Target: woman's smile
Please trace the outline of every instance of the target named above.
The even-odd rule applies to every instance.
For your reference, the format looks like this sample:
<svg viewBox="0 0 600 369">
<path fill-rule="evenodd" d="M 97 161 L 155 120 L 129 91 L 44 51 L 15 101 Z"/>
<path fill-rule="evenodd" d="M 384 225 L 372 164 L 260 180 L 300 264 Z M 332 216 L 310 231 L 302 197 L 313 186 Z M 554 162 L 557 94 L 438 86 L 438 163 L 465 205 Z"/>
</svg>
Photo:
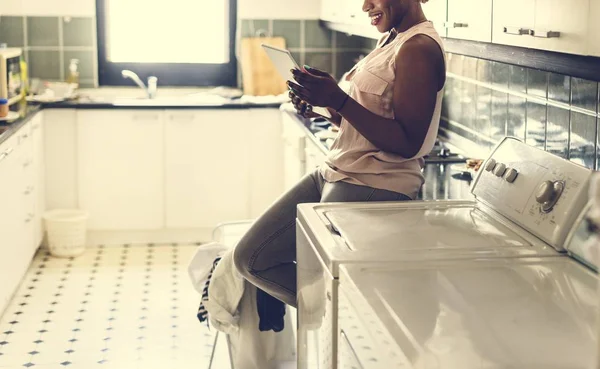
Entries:
<svg viewBox="0 0 600 369">
<path fill-rule="evenodd" d="M 369 16 L 371 20 L 371 24 L 372 26 L 376 26 L 380 23 L 383 16 L 383 13 L 379 13 L 379 12 L 377 13 L 369 14 Z"/>
</svg>

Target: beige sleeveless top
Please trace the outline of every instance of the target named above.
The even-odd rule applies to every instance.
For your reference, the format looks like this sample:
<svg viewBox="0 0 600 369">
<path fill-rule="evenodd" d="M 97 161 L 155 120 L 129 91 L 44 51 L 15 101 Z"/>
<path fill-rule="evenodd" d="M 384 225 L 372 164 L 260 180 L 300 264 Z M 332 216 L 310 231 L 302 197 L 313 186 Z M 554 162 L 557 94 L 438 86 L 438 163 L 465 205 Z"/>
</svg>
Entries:
<svg viewBox="0 0 600 369">
<path fill-rule="evenodd" d="M 424 163 L 423 157 L 432 151 L 438 132 L 443 93 L 443 89 L 437 93 L 437 101 L 429 129 L 423 144 L 417 155 L 412 158 L 405 158 L 396 154 L 385 152 L 376 147 L 363 136 L 346 120 L 342 119 L 338 136 L 333 144 L 326 160 L 320 169 L 322 176 L 329 182 L 343 181 L 355 184 L 402 193 L 415 199 L 424 181 L 422 170 Z M 444 52 L 442 41 L 431 22 L 423 22 L 397 35 L 395 39 L 383 47 L 378 47 L 356 65 L 348 75 L 351 83 L 348 92 L 352 98 L 372 112 L 388 119 L 395 119 L 393 103 L 393 95 L 396 61 L 396 56 L 404 43 L 416 34 L 425 34 L 437 42 Z"/>
</svg>

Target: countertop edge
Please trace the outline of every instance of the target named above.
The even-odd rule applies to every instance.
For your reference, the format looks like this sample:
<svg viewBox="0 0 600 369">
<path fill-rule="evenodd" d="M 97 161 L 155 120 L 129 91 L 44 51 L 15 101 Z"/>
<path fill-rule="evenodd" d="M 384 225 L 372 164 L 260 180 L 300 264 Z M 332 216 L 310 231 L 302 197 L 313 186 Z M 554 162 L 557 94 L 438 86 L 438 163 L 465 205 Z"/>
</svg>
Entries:
<svg viewBox="0 0 600 369">
<path fill-rule="evenodd" d="M 4 143 L 16 132 L 29 121 L 39 112 L 48 109 L 69 109 L 92 110 L 174 110 L 205 110 L 226 109 L 230 110 L 249 109 L 278 109 L 282 103 L 255 104 L 253 103 L 236 103 L 207 105 L 150 105 L 146 106 L 142 105 L 117 105 L 109 103 L 90 103 L 68 102 L 62 102 L 58 103 L 29 103 L 23 108 L 26 112 L 20 112 L 23 116 L 11 122 L 0 122 L 0 126 L 5 127 L 11 127 L 6 132 L 0 135 L 0 144 Z"/>
<path fill-rule="evenodd" d="M 124 104 L 102 103 L 80 102 L 62 102 L 58 103 L 50 103 L 36 104 L 42 107 L 42 109 L 85 109 L 89 110 L 98 109 L 113 109 L 118 110 L 122 109 L 133 110 L 162 110 L 166 109 L 181 110 L 221 109 L 253 109 L 278 108 L 282 103 L 266 103 L 262 104 L 252 103 L 242 103 L 210 104 L 185 104 L 180 105 L 166 104 L 163 105 L 159 104 L 146 105 L 140 104 Z"/>
<path fill-rule="evenodd" d="M 310 126 L 310 121 L 300 116 L 294 112 L 287 110 L 282 110 L 290 116 L 294 121 L 298 123 L 298 124 L 306 134 L 309 139 L 321 150 L 323 154 L 328 155 L 330 150 L 325 146 L 323 141 L 316 137 L 314 133 L 310 130 L 308 126 Z"/>
<path fill-rule="evenodd" d="M 5 122 L 0 122 L 0 126 L 5 127 L 10 127 L 7 131 L 0 136 L 0 145 L 2 144 L 12 137 L 14 133 L 15 133 L 36 116 L 38 112 L 39 112 L 43 109 L 38 106 L 28 106 L 27 111 L 24 117 L 19 118 L 16 120 L 9 123 Z"/>
</svg>

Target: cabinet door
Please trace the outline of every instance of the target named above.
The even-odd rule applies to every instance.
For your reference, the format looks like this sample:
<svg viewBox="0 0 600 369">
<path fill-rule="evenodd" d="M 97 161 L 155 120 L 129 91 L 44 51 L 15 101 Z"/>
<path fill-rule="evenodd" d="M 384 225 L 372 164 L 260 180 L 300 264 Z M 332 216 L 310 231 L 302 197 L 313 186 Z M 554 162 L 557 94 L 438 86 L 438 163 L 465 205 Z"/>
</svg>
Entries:
<svg viewBox="0 0 600 369">
<path fill-rule="evenodd" d="M 37 247 L 35 244 L 35 232 L 36 228 L 34 222 L 35 218 L 36 182 L 35 163 L 33 143 L 32 121 L 21 128 L 16 134 L 18 142 L 18 153 L 17 153 L 19 177 L 20 177 L 19 186 L 16 190 L 16 195 L 20 198 L 19 216 L 21 223 L 22 234 L 20 237 L 22 244 L 22 259 L 29 263 Z"/>
<path fill-rule="evenodd" d="M 292 188 L 302 177 L 305 173 L 305 134 L 299 127 L 299 123 L 295 121 L 287 112 L 282 112 L 282 139 L 283 143 L 284 177 L 284 190 L 286 191 Z"/>
<path fill-rule="evenodd" d="M 250 153 L 250 217 L 255 218 L 261 215 L 282 193 L 284 189 L 283 160 L 283 143 L 281 139 L 282 130 L 281 121 L 281 112 L 277 109 L 251 109 L 249 114 L 250 119 L 248 123 L 252 126 L 249 133 Z"/>
<path fill-rule="evenodd" d="M 493 4 L 493 32 L 492 39 L 494 43 L 517 46 L 528 47 L 531 43 L 531 38 L 528 32 L 534 28 L 535 10 L 536 0 L 496 0 Z"/>
<path fill-rule="evenodd" d="M 9 140 L 0 145 L 0 178 L 10 178 L 10 181 L 4 180 L 0 181 L 0 191 L 3 195 L 2 205 L 0 208 L 0 281 L 0 315 L 9 301 L 11 296 L 19 281 L 19 269 L 16 263 L 18 256 L 18 249 L 21 245 L 20 237 L 22 237 L 23 227 L 22 211 L 20 202 L 21 196 L 17 194 L 20 189 L 22 180 L 18 161 L 16 156 L 18 152 L 17 141 L 15 137 L 11 137 Z"/>
<path fill-rule="evenodd" d="M 426 18 L 432 22 L 440 36 L 446 37 L 447 33 L 446 25 L 448 5 L 447 0 L 441 0 L 437 1 L 429 1 L 421 5 L 425 14 Z"/>
<path fill-rule="evenodd" d="M 165 140 L 166 146 L 166 224 L 168 228 L 212 228 L 220 222 L 249 219 L 249 132 L 252 128 L 247 110 L 199 110 L 197 111 L 167 111 L 166 116 Z"/>
<path fill-rule="evenodd" d="M 34 199 L 35 205 L 33 222 L 34 232 L 34 247 L 36 248 L 40 246 L 42 242 L 44 234 L 44 229 L 42 216 L 45 210 L 45 173 L 44 150 L 44 143 L 43 120 L 41 113 L 39 113 L 32 121 L 31 126 L 33 150 L 33 168 L 34 176 L 33 183 Z"/>
<path fill-rule="evenodd" d="M 362 9 L 364 2 L 363 0 L 343 0 L 346 14 L 343 16 L 347 17 L 344 23 L 347 23 L 361 26 L 370 27 L 370 20 L 367 14 Z"/>
<path fill-rule="evenodd" d="M 484 42 L 491 42 L 492 38 L 492 0 L 448 0 L 448 20 L 446 24 L 447 32 L 447 37 Z"/>
<path fill-rule="evenodd" d="M 163 111 L 118 110 L 82 110 L 77 112 L 78 144 L 78 172 L 79 208 L 90 212 L 89 228 L 93 230 L 147 230 L 163 228 L 164 204 Z"/>
<path fill-rule="evenodd" d="M 34 252 L 32 247 L 33 237 L 30 214 L 33 204 L 25 190 L 28 182 L 28 172 L 27 159 L 31 152 L 29 132 L 30 127 L 28 123 L 14 134 L 10 139 L 0 146 L 0 177 L 8 180 L 3 180 L 0 184 L 3 198 L 0 210 L 0 281 L 0 312 L 4 309 L 25 273 L 31 261 Z"/>
<path fill-rule="evenodd" d="M 600 19 L 600 0 L 590 0 L 590 10 L 588 20 L 588 28 L 589 28 L 587 37 L 588 41 L 588 55 L 600 56 L 600 22 L 597 20 Z"/>
<path fill-rule="evenodd" d="M 306 147 L 305 151 L 306 159 L 306 174 L 312 173 L 312 172 L 323 164 L 326 158 L 326 156 L 321 150 L 315 143 L 308 139 L 306 141 Z"/>
<path fill-rule="evenodd" d="M 343 0 L 321 0 L 321 13 L 320 15 L 321 19 L 332 22 L 340 21 L 341 17 L 341 12 L 343 8 L 341 6 Z"/>
<path fill-rule="evenodd" d="M 532 42 L 531 47 L 539 49 L 576 54 L 587 54 L 588 19 L 590 8 L 590 0 L 537 0 L 536 4 L 534 28 L 530 37 Z M 597 18 L 592 22 L 597 23 Z"/>
<path fill-rule="evenodd" d="M 44 131 L 45 182 L 46 194 L 46 208 L 50 210 L 64 208 L 78 208 L 77 171 L 77 111 L 73 109 L 52 109 L 42 111 L 45 124 Z M 99 139 L 103 141 L 115 133 L 105 130 Z"/>
</svg>

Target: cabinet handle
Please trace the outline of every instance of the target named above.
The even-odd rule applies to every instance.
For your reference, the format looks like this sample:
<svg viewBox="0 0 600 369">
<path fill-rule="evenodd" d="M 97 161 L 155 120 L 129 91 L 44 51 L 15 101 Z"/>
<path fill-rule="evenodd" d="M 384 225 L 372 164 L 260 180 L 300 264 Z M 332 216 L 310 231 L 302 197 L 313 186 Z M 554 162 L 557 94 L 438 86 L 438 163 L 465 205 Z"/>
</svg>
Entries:
<svg viewBox="0 0 600 369">
<path fill-rule="evenodd" d="M 445 28 L 467 28 L 469 27 L 468 23 L 460 22 L 445 22 L 444 25 Z"/>
<path fill-rule="evenodd" d="M 539 31 L 534 30 L 530 30 L 529 34 L 534 37 L 541 38 L 560 38 L 561 34 L 560 32 L 554 31 L 545 31 L 537 30 Z"/>
<path fill-rule="evenodd" d="M 0 153 L 0 161 L 4 160 L 7 157 L 15 150 L 12 148 L 10 148 L 8 149 L 2 153 Z"/>
<path fill-rule="evenodd" d="M 190 122 L 194 120 L 194 115 L 190 114 L 191 115 L 170 115 L 169 118 L 172 121 L 183 121 Z"/>
<path fill-rule="evenodd" d="M 503 27 L 503 32 L 507 34 L 514 35 L 526 35 L 530 33 L 530 29 L 518 27 Z"/>
<path fill-rule="evenodd" d="M 25 223 L 29 223 L 33 220 L 34 216 L 33 214 L 29 213 L 25 221 Z"/>
<path fill-rule="evenodd" d="M 26 162 L 22 165 L 26 168 L 31 165 L 32 161 L 31 159 L 30 159 L 26 161 Z"/>
<path fill-rule="evenodd" d="M 40 124 L 34 124 L 32 127 L 33 130 L 35 130 L 40 128 Z"/>
<path fill-rule="evenodd" d="M 135 115 L 131 118 L 135 121 L 143 121 L 141 120 L 150 121 L 157 121 L 159 120 L 159 116 L 156 114 L 152 115 Z"/>
</svg>

